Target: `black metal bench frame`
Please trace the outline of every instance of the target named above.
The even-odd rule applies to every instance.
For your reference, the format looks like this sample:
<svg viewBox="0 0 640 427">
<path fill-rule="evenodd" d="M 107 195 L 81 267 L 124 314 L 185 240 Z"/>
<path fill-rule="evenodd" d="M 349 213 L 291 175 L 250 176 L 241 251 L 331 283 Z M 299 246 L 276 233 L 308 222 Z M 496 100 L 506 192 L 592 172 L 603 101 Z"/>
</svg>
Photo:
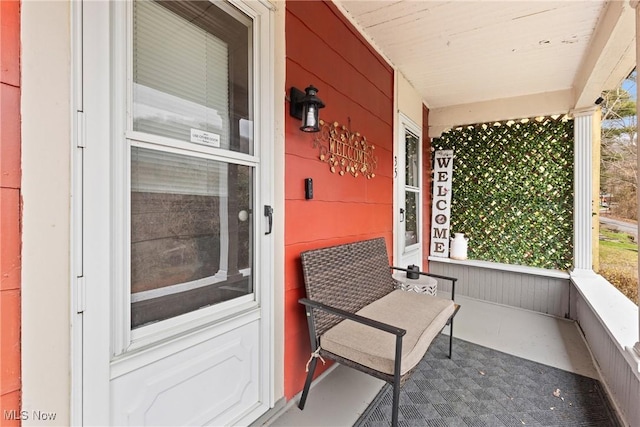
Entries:
<svg viewBox="0 0 640 427">
<path fill-rule="evenodd" d="M 402 343 L 406 330 L 355 314 L 360 309 L 394 289 L 398 283 L 391 277 L 391 270 L 410 271 L 404 268 L 389 266 L 386 248 L 383 237 L 366 241 L 307 251 L 301 254 L 306 289 L 308 298 L 303 298 L 298 301 L 305 306 L 312 352 L 307 375 L 299 405 L 300 410 L 304 408 L 319 356 L 329 359 L 361 371 L 392 384 L 393 390 L 392 425 L 397 427 L 400 388 L 409 377 L 413 370 L 401 375 Z M 396 336 L 394 370 L 392 375 L 375 370 L 325 350 L 320 345 L 320 338 L 324 332 L 346 318 L 392 334 Z M 441 279 L 451 281 L 451 300 L 455 299 L 456 278 L 412 270 L 410 272 Z M 460 307 L 455 303 L 455 310 L 443 327 L 450 326 L 449 359 L 452 354 L 453 320 Z M 345 289 L 346 298 L 361 299 L 354 303 L 341 298 L 341 289 Z M 364 286 L 360 291 L 353 292 L 353 286 Z M 318 292 L 318 288 L 326 290 Z M 347 265 L 348 260 L 353 263 Z"/>
</svg>

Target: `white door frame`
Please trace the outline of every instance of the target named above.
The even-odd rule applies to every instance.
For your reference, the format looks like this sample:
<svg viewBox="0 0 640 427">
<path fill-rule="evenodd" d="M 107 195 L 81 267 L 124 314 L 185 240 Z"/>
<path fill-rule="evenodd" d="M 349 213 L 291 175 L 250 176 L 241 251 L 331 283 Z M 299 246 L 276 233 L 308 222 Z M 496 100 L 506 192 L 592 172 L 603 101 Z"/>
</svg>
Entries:
<svg viewBox="0 0 640 427">
<path fill-rule="evenodd" d="M 110 2 L 73 2 L 72 14 L 75 96 L 74 109 L 82 112 L 74 115 L 74 140 L 84 147 L 73 158 L 75 201 L 72 207 L 73 217 L 80 226 L 72 230 L 74 258 L 72 269 L 85 277 L 81 280 L 73 280 L 72 302 L 74 323 L 72 357 L 72 425 L 110 425 L 111 415 L 110 382 L 114 375 L 113 361 L 114 347 L 120 339 L 117 332 L 118 323 L 113 321 L 115 301 L 112 286 L 116 279 L 113 267 L 120 255 L 114 235 L 126 219 L 114 207 L 117 201 L 112 197 L 114 188 L 123 188 L 122 177 L 113 174 L 112 163 L 119 152 L 113 141 L 123 139 L 118 129 L 112 126 L 115 120 L 104 120 L 114 114 L 111 105 L 124 105 L 126 94 L 115 91 L 116 83 L 111 77 L 111 69 L 124 66 L 114 51 L 114 40 L 110 34 L 125 34 L 127 25 L 113 16 L 119 4 Z M 258 220 L 255 229 L 255 236 L 264 235 L 267 220 L 262 217 L 262 205 L 274 205 L 273 174 L 273 139 L 274 9 L 265 2 L 239 2 L 236 6 L 253 14 L 256 37 L 260 73 L 253 74 L 257 102 L 255 134 L 262 142 L 261 164 L 256 173 L 264 175 L 257 180 L 259 193 L 254 206 Z M 236 421 L 241 424 L 249 423 L 274 404 L 274 324 L 273 320 L 274 280 L 273 256 L 274 240 L 273 236 L 261 240 L 258 250 L 264 262 L 255 265 L 261 280 L 259 299 L 261 368 L 265 375 L 259 380 L 263 403 L 244 419 Z M 191 342 L 208 339 L 205 333 L 188 333 Z M 160 352 L 172 351 L 170 343 L 161 347 Z M 96 44 L 108 49 L 95 49 Z"/>
<path fill-rule="evenodd" d="M 72 98 L 71 127 L 72 131 L 71 194 L 72 205 L 71 212 L 71 285 L 71 314 L 71 400 L 70 417 L 71 425 L 81 425 L 83 418 L 82 394 L 83 390 L 83 329 L 84 291 L 83 254 L 83 181 L 84 146 L 83 87 L 83 54 L 82 50 L 83 32 L 83 0 L 71 2 L 72 32 L 71 38 L 72 68 L 71 73 L 73 85 L 71 87 Z"/>
<path fill-rule="evenodd" d="M 397 131 L 394 143 L 394 243 L 394 265 L 405 268 L 410 264 L 415 264 L 422 268 L 422 256 L 424 248 L 423 235 L 423 213 L 424 186 L 422 173 L 423 169 L 422 134 L 421 127 L 400 111 L 397 120 Z M 418 137 L 418 170 L 419 168 L 418 179 L 420 190 L 420 194 L 417 207 L 418 212 L 417 221 L 418 245 L 410 250 L 405 252 L 404 225 L 400 211 L 405 205 L 405 137 L 407 130 Z"/>
</svg>

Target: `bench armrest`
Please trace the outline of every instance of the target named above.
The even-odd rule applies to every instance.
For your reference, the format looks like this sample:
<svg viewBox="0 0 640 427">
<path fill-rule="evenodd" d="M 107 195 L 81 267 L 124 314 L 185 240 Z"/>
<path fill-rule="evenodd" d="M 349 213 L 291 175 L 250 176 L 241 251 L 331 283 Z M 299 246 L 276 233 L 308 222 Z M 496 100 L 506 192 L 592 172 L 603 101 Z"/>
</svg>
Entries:
<svg viewBox="0 0 640 427">
<path fill-rule="evenodd" d="M 318 337 L 316 336 L 315 325 L 312 314 L 313 309 L 322 310 L 340 317 L 354 321 L 395 335 L 395 355 L 394 364 L 393 383 L 397 390 L 393 393 L 398 395 L 399 399 L 399 391 L 401 376 L 401 370 L 403 338 L 407 331 L 403 329 L 353 313 L 315 301 L 306 298 L 302 298 L 298 301 L 305 306 L 309 329 L 312 350 L 312 354 L 309 363 L 313 363 L 311 373 L 315 370 L 316 359 L 316 355 L 320 350 Z M 304 388 L 308 390 L 311 376 L 308 377 Z"/>
<path fill-rule="evenodd" d="M 452 285 L 451 294 L 451 299 L 455 301 L 455 286 L 458 279 L 453 277 L 441 275 L 420 271 L 411 270 L 411 272 L 426 276 L 447 280 L 451 281 Z M 402 271 L 409 272 L 410 270 L 400 267 L 390 266 L 391 269 Z"/>
<path fill-rule="evenodd" d="M 398 337 L 404 336 L 407 330 L 362 316 L 334 307 L 315 301 L 305 298 L 301 299 L 299 299 L 299 303 L 312 308 L 322 310 L 340 317 L 351 320 L 395 335 Z"/>
</svg>

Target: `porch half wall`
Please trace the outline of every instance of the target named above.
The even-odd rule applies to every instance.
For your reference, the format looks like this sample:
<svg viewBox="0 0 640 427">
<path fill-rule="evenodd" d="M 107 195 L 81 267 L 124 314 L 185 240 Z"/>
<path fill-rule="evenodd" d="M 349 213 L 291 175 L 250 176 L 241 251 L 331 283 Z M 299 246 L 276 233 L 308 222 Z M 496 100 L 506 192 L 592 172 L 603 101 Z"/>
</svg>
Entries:
<svg viewBox="0 0 640 427">
<path fill-rule="evenodd" d="M 434 261 L 430 263 L 430 272 L 458 278 L 456 289 L 456 295 L 461 295 L 480 300 L 533 311 L 558 317 L 570 318 L 570 291 L 571 283 L 568 274 L 559 272 L 550 275 L 551 271 L 540 269 L 515 266 L 503 266 L 511 270 L 500 268 L 501 264 L 476 261 L 458 263 Z M 450 291 L 449 283 L 442 283 L 442 291 Z"/>
<path fill-rule="evenodd" d="M 572 276 L 571 297 L 571 310 L 575 315 L 586 340 L 601 377 L 606 386 L 609 397 L 614 403 L 625 426 L 640 426 L 640 372 L 633 348 L 638 336 L 638 329 L 636 324 L 638 317 L 638 306 L 600 275 Z"/>
<path fill-rule="evenodd" d="M 285 351 L 284 384 L 285 398 L 290 399 L 302 389 L 305 377 L 305 365 L 310 355 L 309 337 L 304 309 L 298 302 L 305 294 L 299 255 L 301 251 L 376 237 L 385 237 L 388 253 L 392 254 L 393 222 L 393 154 L 394 70 L 366 41 L 331 2 L 286 1 L 286 94 L 293 85 L 302 90 L 311 83 L 319 89 L 318 95 L 327 106 L 320 110 L 320 117 L 328 123 L 337 122 L 366 137 L 368 144 L 374 145 L 378 164 L 373 178 L 332 173 L 328 164 L 320 160 L 318 148 L 314 148 L 313 140 L 320 135 L 299 131 L 300 121 L 288 115 L 289 102 L 285 101 L 285 258 Z M 313 178 L 313 199 L 305 200 L 305 178 Z M 328 367 L 319 365 L 318 374 Z"/>
</svg>

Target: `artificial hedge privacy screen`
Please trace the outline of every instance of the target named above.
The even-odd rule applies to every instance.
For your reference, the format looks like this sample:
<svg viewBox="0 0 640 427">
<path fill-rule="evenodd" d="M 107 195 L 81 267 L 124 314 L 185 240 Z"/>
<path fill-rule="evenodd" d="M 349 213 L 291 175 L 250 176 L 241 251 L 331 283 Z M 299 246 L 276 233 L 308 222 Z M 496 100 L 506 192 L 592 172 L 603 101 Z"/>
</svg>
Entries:
<svg viewBox="0 0 640 427">
<path fill-rule="evenodd" d="M 462 232 L 469 238 L 468 258 L 510 264 L 517 264 L 550 269 L 568 270 L 572 267 L 573 169 L 573 120 L 563 115 L 497 123 L 478 124 L 452 129 L 433 141 L 433 149 L 454 149 L 454 166 L 452 186 L 451 233 Z"/>
</svg>

